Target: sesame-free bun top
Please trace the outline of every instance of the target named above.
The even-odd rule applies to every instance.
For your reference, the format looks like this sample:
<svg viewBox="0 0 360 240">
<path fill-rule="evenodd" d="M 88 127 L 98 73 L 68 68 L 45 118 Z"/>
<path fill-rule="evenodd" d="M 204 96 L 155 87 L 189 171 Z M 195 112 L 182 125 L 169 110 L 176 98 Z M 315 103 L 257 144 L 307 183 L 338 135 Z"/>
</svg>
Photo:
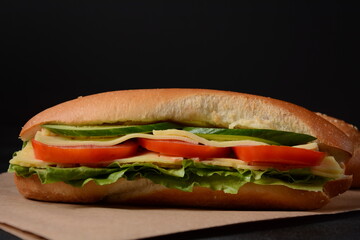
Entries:
<svg viewBox="0 0 360 240">
<path fill-rule="evenodd" d="M 42 124 L 50 123 L 55 124 L 82 125 L 91 125 L 117 123 L 122 124 L 138 124 L 165 121 L 171 121 L 193 125 L 232 128 L 259 128 L 289 131 L 308 134 L 316 137 L 318 143 L 343 152 L 352 153 L 353 149 L 351 140 L 340 130 L 330 123 L 314 113 L 302 107 L 287 102 L 266 97 L 228 91 L 201 89 L 183 89 L 146 89 L 113 91 L 81 97 L 57 105 L 41 112 L 29 120 L 22 129 L 20 136 L 22 140 L 30 140 L 40 128 Z"/>
</svg>

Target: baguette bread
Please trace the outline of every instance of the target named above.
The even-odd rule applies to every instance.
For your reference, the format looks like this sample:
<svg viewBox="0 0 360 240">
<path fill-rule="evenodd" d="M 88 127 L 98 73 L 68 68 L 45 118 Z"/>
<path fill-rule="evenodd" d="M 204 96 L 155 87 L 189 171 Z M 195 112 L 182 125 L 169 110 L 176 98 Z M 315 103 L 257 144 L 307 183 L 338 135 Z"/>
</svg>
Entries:
<svg viewBox="0 0 360 240">
<path fill-rule="evenodd" d="M 25 141 L 32 139 L 41 126 L 46 123 L 75 125 L 122 124 L 141 124 L 165 121 L 169 121 L 196 126 L 207 126 L 229 128 L 262 128 L 289 131 L 315 136 L 320 149 L 329 153 L 340 162 L 346 163 L 351 156 L 353 149 L 352 141 L 340 130 L 325 119 L 306 109 L 290 103 L 270 98 L 235 92 L 200 89 L 145 89 L 108 92 L 82 97 L 54 106 L 36 115 L 25 124 L 20 133 L 21 139 Z M 134 204 L 156 204 L 163 205 L 226 208 L 281 209 L 315 209 L 326 205 L 332 197 L 339 195 L 349 188 L 352 180 L 351 176 L 345 176 L 340 179 L 327 182 L 322 191 L 318 192 L 291 189 L 283 186 L 261 185 L 249 183 L 240 188 L 238 194 L 229 194 L 200 187 L 195 187 L 193 192 L 186 192 L 173 189 L 169 189 L 142 178 L 131 181 L 122 179 L 113 184 L 100 186 L 90 182 L 81 188 L 76 188 L 64 183 L 41 184 L 38 178 L 34 176 L 27 178 L 15 176 L 15 181 L 20 193 L 28 198 L 47 201 L 70 202 L 95 202 L 100 200 L 119 203 Z"/>
<path fill-rule="evenodd" d="M 347 123 L 344 121 L 324 114 L 318 113 L 317 114 L 327 120 L 331 123 L 333 124 L 341 130 L 353 141 L 354 149 L 351 159 L 348 161 L 345 173 L 353 176 L 353 180 L 352 185 L 353 188 L 359 188 L 360 186 L 360 133 L 358 129 L 354 125 Z"/>
</svg>

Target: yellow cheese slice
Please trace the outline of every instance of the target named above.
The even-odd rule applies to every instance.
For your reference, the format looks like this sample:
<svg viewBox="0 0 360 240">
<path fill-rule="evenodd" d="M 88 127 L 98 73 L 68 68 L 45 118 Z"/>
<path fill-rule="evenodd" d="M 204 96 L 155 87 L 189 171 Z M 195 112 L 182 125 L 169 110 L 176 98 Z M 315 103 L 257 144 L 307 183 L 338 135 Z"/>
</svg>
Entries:
<svg viewBox="0 0 360 240">
<path fill-rule="evenodd" d="M 313 174 L 325 177 L 334 178 L 338 178 L 344 175 L 345 174 L 345 170 L 344 166 L 339 165 L 339 164 L 335 159 L 334 157 L 330 156 L 326 156 L 322 162 L 319 166 L 315 166 L 310 169 Z"/>
<path fill-rule="evenodd" d="M 182 157 L 174 157 L 162 155 L 151 152 L 146 152 L 132 157 L 115 160 L 120 163 L 152 163 L 164 167 L 175 168 L 181 166 Z M 27 167 L 35 167 L 44 168 L 48 166 L 69 167 L 74 165 L 64 165 L 53 163 L 51 163 L 36 159 L 31 142 L 29 142 L 22 150 L 18 151 L 16 155 L 10 160 L 10 164 L 15 164 Z M 322 162 L 321 165 L 309 168 L 314 175 L 332 178 L 338 178 L 344 175 L 344 168 L 338 164 L 338 162 L 331 156 L 326 156 Z M 237 169 L 264 170 L 270 168 L 266 166 L 250 166 L 245 162 L 238 159 L 228 158 L 213 158 L 205 161 L 201 161 L 202 163 L 211 165 L 231 167 Z M 93 167 L 100 167 L 105 166 L 110 163 L 101 163 L 97 164 L 92 164 Z M 200 161 L 196 157 L 193 161 Z"/>
<path fill-rule="evenodd" d="M 174 137 L 174 138 L 177 137 L 186 138 L 201 144 L 210 146 L 219 147 L 231 147 L 245 145 L 253 146 L 256 145 L 268 145 L 267 143 L 250 140 L 230 141 L 220 141 L 208 140 L 197 135 L 187 131 L 174 129 L 169 129 L 171 130 L 154 130 L 153 133 L 154 136 L 158 136 L 162 138 L 167 139 Z"/>
<path fill-rule="evenodd" d="M 55 164 L 36 159 L 35 156 L 32 144 L 29 142 L 23 149 L 15 153 L 17 154 L 9 161 L 11 165 L 12 164 L 20 165 L 26 167 L 37 167 L 41 168 L 44 167 Z"/>
<path fill-rule="evenodd" d="M 42 130 L 37 132 L 35 136 L 35 140 L 43 143 L 48 145 L 65 146 L 87 145 L 100 146 L 110 146 L 114 145 L 119 144 L 128 140 L 136 138 L 142 138 L 164 140 L 176 140 L 183 141 L 195 144 L 202 144 L 210 146 L 219 147 L 228 147 L 244 145 L 267 145 L 266 143 L 249 140 L 233 141 L 212 141 L 198 136 L 192 133 L 186 131 L 180 130 L 161 130 L 153 131 L 153 134 L 136 133 L 114 138 L 92 139 L 94 138 L 84 139 L 78 139 L 68 138 L 51 134 L 46 130 Z"/>
</svg>

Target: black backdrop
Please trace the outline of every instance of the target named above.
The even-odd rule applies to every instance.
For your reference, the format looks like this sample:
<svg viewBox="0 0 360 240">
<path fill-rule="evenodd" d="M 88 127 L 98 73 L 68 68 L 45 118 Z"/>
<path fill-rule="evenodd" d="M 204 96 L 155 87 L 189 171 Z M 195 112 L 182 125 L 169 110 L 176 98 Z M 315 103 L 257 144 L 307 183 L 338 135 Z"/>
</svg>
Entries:
<svg viewBox="0 0 360 240">
<path fill-rule="evenodd" d="M 86 1 L 32 1 L 2 0 L 0 4 L 0 58 L 1 62 L 0 75 L 2 84 L 0 90 L 2 136 L 0 141 L 1 149 L 1 170 L 5 171 L 8 159 L 21 144 L 17 137 L 21 127 L 29 118 L 38 112 L 57 103 L 84 95 L 111 90 L 141 88 L 182 87 L 209 88 L 231 90 L 263 95 L 288 101 L 343 119 L 356 125 L 360 123 L 354 110 L 359 103 L 356 71 L 357 26 L 355 19 L 359 13 L 358 8 L 334 1 L 232 1 Z"/>
</svg>

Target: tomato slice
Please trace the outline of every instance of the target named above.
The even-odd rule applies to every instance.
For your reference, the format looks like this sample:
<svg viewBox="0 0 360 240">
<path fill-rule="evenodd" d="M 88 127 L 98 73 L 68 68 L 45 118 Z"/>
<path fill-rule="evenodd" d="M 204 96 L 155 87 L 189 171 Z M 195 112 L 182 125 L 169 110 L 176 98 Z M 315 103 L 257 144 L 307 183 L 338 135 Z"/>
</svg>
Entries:
<svg viewBox="0 0 360 240">
<path fill-rule="evenodd" d="M 237 158 L 246 162 L 263 165 L 266 164 L 270 165 L 273 164 L 277 165 L 279 164 L 288 165 L 311 166 L 315 166 L 320 164 L 322 160 L 325 156 L 325 153 L 317 151 L 299 148 L 286 146 L 260 145 L 256 146 L 241 146 L 233 147 L 233 149 Z"/>
<path fill-rule="evenodd" d="M 124 143 L 112 146 L 57 146 L 49 145 L 39 142 L 35 140 L 32 140 L 32 145 L 34 149 L 35 157 L 40 160 L 56 163 L 92 163 L 108 161 L 132 156 L 137 152 L 138 144 L 134 141 L 128 141 Z"/>
<path fill-rule="evenodd" d="M 203 159 L 215 158 L 228 156 L 232 150 L 230 148 L 222 147 L 217 147 L 202 145 L 194 144 L 182 141 L 176 140 L 165 140 L 149 139 L 141 138 L 137 140 L 141 146 L 147 150 L 159 153 L 166 155 L 182 157 L 188 158 L 197 157 Z"/>
</svg>

